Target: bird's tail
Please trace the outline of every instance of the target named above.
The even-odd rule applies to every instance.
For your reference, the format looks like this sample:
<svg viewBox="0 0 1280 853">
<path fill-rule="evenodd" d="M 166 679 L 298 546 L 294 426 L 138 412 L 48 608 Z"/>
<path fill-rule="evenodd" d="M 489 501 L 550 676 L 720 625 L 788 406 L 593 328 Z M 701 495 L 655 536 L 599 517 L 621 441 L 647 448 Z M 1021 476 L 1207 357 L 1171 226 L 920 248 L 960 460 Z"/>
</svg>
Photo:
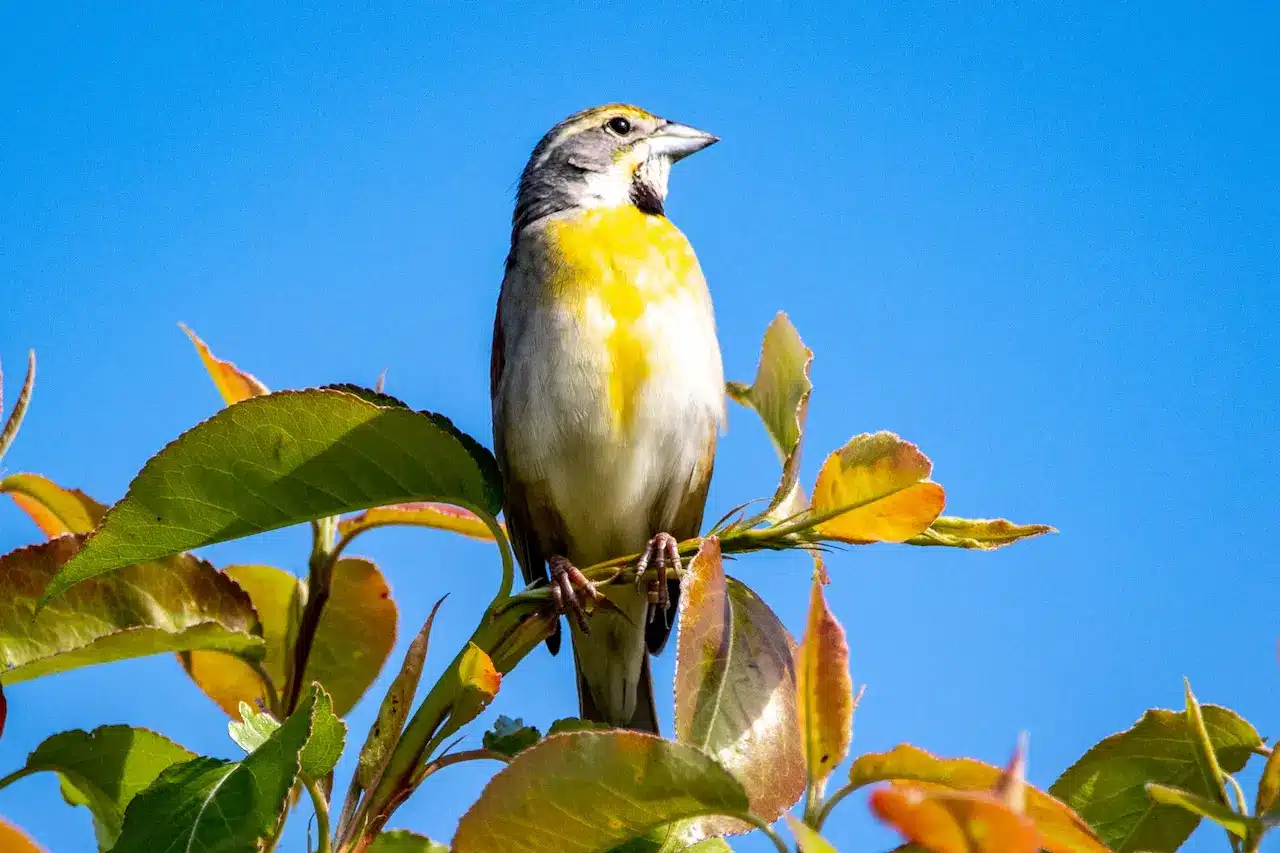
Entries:
<svg viewBox="0 0 1280 853">
<path fill-rule="evenodd" d="M 660 734 L 649 659 L 646 653 L 640 671 L 640 676 L 636 691 L 636 705 L 631 720 L 623 728 L 654 734 Z M 610 723 L 611 721 L 595 706 L 587 683 L 575 655 L 580 711 L 580 716 L 587 721 Z"/>
</svg>

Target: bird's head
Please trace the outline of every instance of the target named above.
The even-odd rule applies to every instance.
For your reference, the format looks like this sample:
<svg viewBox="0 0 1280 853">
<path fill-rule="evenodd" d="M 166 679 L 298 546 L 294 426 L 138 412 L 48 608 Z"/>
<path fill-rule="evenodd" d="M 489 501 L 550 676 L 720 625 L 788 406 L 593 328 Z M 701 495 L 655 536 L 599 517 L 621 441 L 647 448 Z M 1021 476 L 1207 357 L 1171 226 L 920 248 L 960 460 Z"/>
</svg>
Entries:
<svg viewBox="0 0 1280 853">
<path fill-rule="evenodd" d="M 682 124 L 671 122 L 632 105 L 612 104 L 581 111 L 554 126 L 536 146 L 522 174 L 514 219 L 515 231 L 534 220 L 566 210 L 632 204 L 647 213 L 662 214 L 670 167 L 675 162 L 718 141 L 716 136 Z"/>
</svg>

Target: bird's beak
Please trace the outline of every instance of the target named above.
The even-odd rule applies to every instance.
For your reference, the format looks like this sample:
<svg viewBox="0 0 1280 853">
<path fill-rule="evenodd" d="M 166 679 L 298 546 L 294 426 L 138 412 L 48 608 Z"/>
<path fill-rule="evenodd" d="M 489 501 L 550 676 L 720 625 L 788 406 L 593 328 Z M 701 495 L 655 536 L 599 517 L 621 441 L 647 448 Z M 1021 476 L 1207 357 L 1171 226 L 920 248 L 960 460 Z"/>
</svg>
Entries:
<svg viewBox="0 0 1280 853">
<path fill-rule="evenodd" d="M 686 125 L 673 122 L 667 122 L 654 131 L 648 138 L 650 153 L 669 157 L 674 162 L 699 151 L 719 141 L 719 138 L 711 134 Z"/>
</svg>

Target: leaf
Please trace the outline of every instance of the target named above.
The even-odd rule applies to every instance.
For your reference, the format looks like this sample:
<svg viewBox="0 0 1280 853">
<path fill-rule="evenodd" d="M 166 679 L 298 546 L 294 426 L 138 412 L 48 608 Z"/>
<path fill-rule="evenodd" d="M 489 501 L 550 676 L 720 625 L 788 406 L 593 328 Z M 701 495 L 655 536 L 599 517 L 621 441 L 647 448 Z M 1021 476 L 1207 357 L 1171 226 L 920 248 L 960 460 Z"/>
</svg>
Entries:
<svg viewBox="0 0 1280 853">
<path fill-rule="evenodd" d="M 78 489 L 72 490 L 66 489 L 39 475 L 20 473 L 0 479 L 0 493 L 8 493 L 20 509 L 30 516 L 43 533 L 50 538 L 65 534 L 88 533 L 98 524 L 106 511 L 106 507 Z"/>
<path fill-rule="evenodd" d="M 380 778 L 398 742 L 414 698 L 426 657 L 432 624 L 444 598 L 436 602 L 423 626 L 407 650 L 400 669 L 384 696 L 374 723 L 371 727 L 360 753 L 353 785 L 364 790 L 372 790 Z"/>
<path fill-rule="evenodd" d="M 780 516 L 793 514 L 804 509 L 804 497 L 798 486 L 800 455 L 803 433 L 812 386 L 810 376 L 813 354 L 806 346 L 784 312 L 779 312 L 766 329 L 755 381 L 750 387 L 736 382 L 726 383 L 729 396 L 737 402 L 753 409 L 759 414 L 783 463 L 782 477 L 768 510 Z"/>
<path fill-rule="evenodd" d="M 1227 795 L 1225 778 L 1217 760 L 1214 747 L 1206 729 L 1201 707 L 1192 690 L 1189 679 L 1184 678 L 1185 713 L 1188 727 L 1194 738 L 1196 745 L 1196 757 L 1204 777 L 1210 780 L 1215 790 L 1217 801 L 1224 805 L 1229 803 Z"/>
<path fill-rule="evenodd" d="M 377 835 L 368 849 L 368 853 L 449 853 L 449 848 L 426 837 L 407 830 L 394 830 L 387 832 L 382 832 Z"/>
<path fill-rule="evenodd" d="M 323 694 L 313 689 L 295 711 L 269 738 L 239 763 L 204 757 L 171 766 L 128 805 L 120 838 L 111 853 L 153 853 L 157 851 L 200 851 L 204 853 L 257 853 L 261 841 L 273 834 L 299 771 L 299 756 L 312 733 L 317 697 Z"/>
<path fill-rule="evenodd" d="M 820 574 L 815 572 L 805 633 L 797 657 L 798 716 L 809 779 L 815 784 L 823 782 L 847 755 L 852 738 L 852 718 L 854 706 L 853 684 L 849 669 L 849 651 L 844 630 L 827 605 Z"/>
<path fill-rule="evenodd" d="M 815 830 L 789 812 L 786 816 L 788 825 L 796 839 L 798 853 L 837 853 L 835 847 Z"/>
<path fill-rule="evenodd" d="M 17 827 L 0 818 L 0 849 L 8 853 L 48 853 L 45 849 L 37 844 L 28 836 Z"/>
<path fill-rule="evenodd" d="M 822 537 L 855 544 L 904 541 L 926 530 L 939 515 L 946 500 L 941 486 L 928 480 L 932 463 L 916 447 L 891 433 L 860 434 L 828 457 L 819 474 L 814 489 L 812 512 L 817 517 L 826 517 L 813 529 Z"/>
<path fill-rule="evenodd" d="M 231 720 L 228 724 L 228 732 L 231 739 L 247 753 L 250 753 L 266 742 L 275 731 L 280 727 L 280 723 L 268 712 L 256 709 L 242 702 L 238 710 L 238 719 Z"/>
<path fill-rule="evenodd" d="M 225 402 L 230 405 L 251 397 L 269 394 L 267 387 L 254 376 L 236 367 L 232 362 L 219 359 L 214 356 L 204 341 L 185 325 L 180 323 L 180 327 L 192 341 L 205 367 Z"/>
<path fill-rule="evenodd" d="M 982 792 L 990 791 L 998 786 L 1005 772 L 999 767 L 972 759 L 943 759 L 910 745 L 902 744 L 887 752 L 867 754 L 857 757 L 850 768 L 849 781 L 854 788 L 884 781 L 906 781 L 931 784 L 959 791 Z M 1107 849 L 1081 817 L 1052 796 L 1028 786 L 1025 791 L 1027 815 L 1033 820 L 1040 834 L 1044 848 L 1055 853 L 1107 853 Z"/>
<path fill-rule="evenodd" d="M 311 731 L 299 757 L 301 776 L 311 780 L 320 780 L 334 770 L 345 746 L 346 724 L 335 715 L 332 698 L 317 684 L 313 683 L 313 706 L 311 714 Z"/>
<path fill-rule="evenodd" d="M 608 731 L 613 729 L 607 724 L 574 717 L 555 720 L 549 728 L 547 736 L 583 731 Z"/>
<path fill-rule="evenodd" d="M 1216 783 L 1204 776 L 1197 758 L 1197 742 L 1184 712 L 1155 709 L 1147 711 L 1131 729 L 1109 736 L 1094 746 L 1053 784 L 1049 791 L 1075 809 L 1117 853 L 1129 851 L 1175 851 L 1200 822 L 1198 817 L 1179 808 L 1151 802 L 1143 787 L 1150 782 L 1176 787 L 1206 798 L 1215 797 Z M 1245 766 L 1253 749 L 1261 745 L 1261 739 L 1253 726 L 1228 709 L 1206 704 L 1200 708 L 1219 764 L 1225 772 L 1236 773 Z"/>
<path fill-rule="evenodd" d="M 1037 853 L 1041 840 L 1030 818 L 1018 815 L 998 799 L 988 794 L 903 785 L 878 789 L 870 795 L 870 808 L 881 820 L 893 826 L 911 841 L 937 853 Z"/>
<path fill-rule="evenodd" d="M 394 646 L 397 634 L 398 612 L 385 579 L 375 564 L 364 558 L 353 557 L 338 560 L 332 574 L 330 600 L 322 613 L 302 683 L 320 682 L 332 697 L 335 713 L 343 717 L 355 706 L 375 680 Z"/>
<path fill-rule="evenodd" d="M 283 689 L 292 661 L 291 632 L 296 613 L 301 612 L 305 587 L 295 576 L 281 569 L 269 565 L 239 564 L 225 567 L 222 572 L 248 595 L 260 621 L 264 643 L 264 655 L 260 664 L 276 691 Z M 234 655 L 218 652 L 193 651 L 179 656 L 184 669 L 201 690 L 212 699 L 231 717 L 238 718 L 241 704 L 256 707 L 260 701 L 268 707 L 275 707 L 275 703 L 254 667 Z"/>
<path fill-rule="evenodd" d="M 338 522 L 338 531 L 343 537 L 350 538 L 356 534 L 374 528 L 391 525 L 410 525 L 450 531 L 483 541 L 494 541 L 493 533 L 481 518 L 468 510 L 446 504 L 427 502 L 412 502 L 374 508 L 353 516 L 346 517 Z"/>
<path fill-rule="evenodd" d="M 14 407 L 0 431 L 0 460 L 2 460 L 17 434 L 24 419 L 31 397 L 34 385 L 36 362 L 34 350 L 30 350 L 28 356 L 28 366 L 25 380 L 17 398 Z M 0 416 L 3 416 L 3 374 L 0 370 Z"/>
<path fill-rule="evenodd" d="M 747 791 L 752 812 L 770 823 L 799 800 L 805 788 L 805 765 L 796 705 L 796 672 L 792 639 L 768 606 L 745 585 L 724 575 L 718 538 L 707 536 L 684 576 L 681 593 L 675 686 L 675 723 L 678 742 L 704 750 L 735 776 Z M 749 825 L 719 818 L 703 821 L 699 828 L 703 835 L 749 832 Z"/>
<path fill-rule="evenodd" d="M 491 730 L 485 732 L 482 742 L 485 749 L 510 757 L 537 743 L 542 736 L 536 727 L 524 725 L 522 718 L 513 719 L 505 716 L 499 716 Z"/>
<path fill-rule="evenodd" d="M 1056 529 L 1048 525 L 1038 524 L 1019 525 L 1004 519 L 970 519 L 948 516 L 939 516 L 925 531 L 907 540 L 905 544 L 921 546 L 939 546 L 983 550 L 995 550 L 1022 540 L 1048 533 L 1057 533 Z"/>
<path fill-rule="evenodd" d="M 729 772 L 700 750 L 638 732 L 617 730 L 556 735 L 523 752 L 490 780 L 480 797 L 462 817 L 451 846 L 453 853 L 602 853 L 655 829 L 684 819 L 716 814 L 744 814 L 749 806 L 745 791 Z"/>
<path fill-rule="evenodd" d="M 40 772 L 58 773 L 69 802 L 86 806 L 92 814 L 99 845 L 104 849 L 110 848 L 119 836 L 125 809 L 134 796 L 146 788 L 168 767 L 193 758 L 194 754 L 162 736 L 151 731 L 120 725 L 99 727 L 92 732 L 74 730 L 60 733 L 47 738 L 31 753 L 22 769 L 13 778 Z M 0 850 L 10 850 L 0 843 Z"/>
<path fill-rule="evenodd" d="M 1258 785 L 1255 809 L 1255 814 L 1262 815 L 1270 811 L 1280 797 L 1280 750 L 1273 746 L 1265 764 Z"/>
<path fill-rule="evenodd" d="M 502 678 L 489 655 L 474 643 L 470 642 L 461 655 L 456 666 L 447 676 L 455 681 L 453 696 L 448 719 L 435 737 L 436 741 L 447 738 L 482 713 L 499 691 Z"/>
<path fill-rule="evenodd" d="M 129 564 L 340 513 L 411 500 L 438 500 L 495 516 L 501 507 L 500 477 L 491 454 L 441 416 L 373 404 L 343 391 L 316 389 L 254 397 L 223 410 L 178 438 L 143 466 L 124 499 L 111 508 L 80 554 L 64 568 L 46 592 L 50 599 L 79 582 Z"/>
<path fill-rule="evenodd" d="M 686 848 L 682 848 L 678 853 L 732 853 L 732 849 L 726 841 L 722 838 L 717 837 L 704 840 Z"/>
<path fill-rule="evenodd" d="M 1148 795 L 1152 800 L 1165 805 L 1175 806 L 1199 816 L 1210 819 L 1240 839 L 1247 839 L 1251 833 L 1261 833 L 1263 829 L 1262 822 L 1256 818 L 1242 815 L 1225 805 L 1178 788 L 1149 782 L 1145 787 Z"/>
<path fill-rule="evenodd" d="M 111 578 L 95 579 L 36 613 L 40 597 L 48 582 L 79 548 L 82 537 L 64 536 L 0 556 L 0 676 L 7 685 L 72 668 L 157 653 L 206 648 L 223 650 L 250 657 L 263 653 L 263 639 L 255 634 L 256 618 L 248 599 L 238 587 L 206 563 L 186 554 L 127 567 Z"/>
</svg>

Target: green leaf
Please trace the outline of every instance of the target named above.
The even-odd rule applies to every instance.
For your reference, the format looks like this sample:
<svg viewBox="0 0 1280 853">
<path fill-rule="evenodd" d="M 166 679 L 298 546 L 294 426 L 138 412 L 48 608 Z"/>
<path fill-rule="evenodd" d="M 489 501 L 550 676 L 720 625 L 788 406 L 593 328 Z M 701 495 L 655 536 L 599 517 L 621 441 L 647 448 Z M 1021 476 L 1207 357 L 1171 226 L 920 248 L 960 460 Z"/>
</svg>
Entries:
<svg viewBox="0 0 1280 853">
<path fill-rule="evenodd" d="M 1212 820 L 1240 839 L 1247 839 L 1251 832 L 1261 833 L 1263 823 L 1257 819 L 1239 814 L 1227 806 L 1181 789 L 1156 783 L 1148 783 L 1145 787 L 1149 797 L 1157 803 L 1178 807 L 1192 813 Z"/>
<path fill-rule="evenodd" d="M 80 554 L 64 568 L 46 592 L 50 599 L 79 582 L 137 562 L 340 513 L 414 500 L 444 501 L 496 516 L 501 506 L 500 478 L 492 455 L 441 416 L 375 404 L 345 391 L 316 389 L 252 397 L 227 408 L 179 437 L 146 464 L 123 499 L 112 508 Z"/>
<path fill-rule="evenodd" d="M 261 841 L 273 834 L 300 769 L 300 755 L 312 734 L 320 691 L 314 689 L 286 721 L 240 763 L 202 757 L 170 767 L 128 805 L 120 838 L 111 853 L 154 853 L 158 851 L 200 851 L 204 853 L 258 853 Z"/>
<path fill-rule="evenodd" d="M 263 655 L 263 639 L 256 634 L 257 619 L 247 596 L 232 582 L 206 563 L 186 554 L 127 567 L 111 577 L 95 579 L 36 612 L 44 588 L 80 546 L 83 537 L 65 536 L 0 556 L 0 677 L 6 685 L 78 667 L 152 654 L 202 648 L 226 651 L 250 658 Z"/>
<path fill-rule="evenodd" d="M 608 731 L 613 729 L 607 724 L 574 717 L 569 717 L 554 721 L 549 728 L 547 736 L 586 731 Z"/>
<path fill-rule="evenodd" d="M 797 842 L 798 853 L 838 853 L 833 845 L 828 841 L 816 830 L 812 828 L 791 814 L 787 814 L 787 822 Z"/>
<path fill-rule="evenodd" d="M 307 779 L 320 780 L 333 770 L 341 756 L 345 745 L 346 725 L 334 712 L 334 704 L 329 694 L 317 685 L 313 685 L 311 729 L 308 739 L 300 754 L 300 773 Z"/>
<path fill-rule="evenodd" d="M 1255 807 L 1255 814 L 1263 815 L 1270 811 L 1280 797 L 1280 750 L 1273 746 L 1265 764 L 1258 786 Z"/>
<path fill-rule="evenodd" d="M 728 843 L 722 838 L 710 838 L 697 843 L 690 847 L 684 848 L 678 853 L 732 853 L 732 849 Z"/>
<path fill-rule="evenodd" d="M 810 375 L 813 353 L 806 347 L 785 313 L 780 311 L 766 329 L 755 381 L 750 387 L 736 381 L 727 383 L 728 394 L 735 401 L 756 411 L 760 416 L 783 463 L 782 478 L 767 511 L 784 517 L 804 509 L 805 501 L 798 484 L 801 445 L 812 386 Z"/>
<path fill-rule="evenodd" d="M 376 836 L 368 849 L 368 853 L 449 853 L 449 847 L 433 841 L 426 837 L 407 830 L 394 830 L 380 833 Z"/>
<path fill-rule="evenodd" d="M 71 804 L 86 806 L 92 814 L 99 845 L 104 849 L 110 848 L 119 836 L 126 807 L 137 794 L 146 788 L 165 770 L 175 764 L 190 760 L 195 755 L 161 735 L 147 730 L 116 725 L 100 727 L 92 732 L 73 730 L 54 735 L 44 741 L 31 753 L 22 769 L 8 778 L 13 779 L 39 772 L 54 772 L 61 778 L 64 794 Z"/>
<path fill-rule="evenodd" d="M 639 732 L 585 732 L 553 736 L 520 754 L 491 780 L 482 794 L 462 818 L 451 846 L 453 853 L 488 853 L 519 850 L 523 853 L 602 853 L 669 823 L 714 814 L 742 815 L 750 808 L 745 791 L 730 773 L 700 750 Z M 548 815 L 573 815 L 573 819 L 548 819 Z"/>
<path fill-rule="evenodd" d="M 537 743 L 542 736 L 537 728 L 524 725 L 522 718 L 513 719 L 505 716 L 499 716 L 490 731 L 485 732 L 482 742 L 484 748 L 510 757 Z"/>
<path fill-rule="evenodd" d="M 1049 791 L 1075 809 L 1116 853 L 1176 850 L 1198 825 L 1200 817 L 1175 807 L 1150 801 L 1143 786 L 1151 782 L 1179 788 L 1204 798 L 1216 797 L 1216 783 L 1205 776 L 1200 764 L 1196 737 L 1183 712 L 1155 709 L 1147 711 L 1132 728 L 1108 737 L 1093 747 L 1055 782 Z M 1245 720 L 1226 708 L 1206 704 L 1200 708 L 1219 766 L 1227 772 L 1236 773 L 1244 767 L 1254 749 L 1263 743 L 1256 730 Z"/>
<path fill-rule="evenodd" d="M 1022 540 L 1058 531 L 1049 525 L 1037 524 L 1019 525 L 1004 519 L 971 519 L 940 515 L 925 531 L 907 540 L 906 544 L 918 546 L 937 546 L 981 550 L 995 550 Z"/>
<path fill-rule="evenodd" d="M 270 713 L 253 708 L 247 703 L 241 702 L 238 711 L 238 719 L 231 720 L 228 724 L 228 732 L 231 739 L 247 753 L 251 753 L 269 739 L 281 725 Z"/>
<path fill-rule="evenodd" d="M 745 585 L 724 575 L 718 539 L 707 536 L 682 580 L 675 686 L 675 722 L 678 741 L 708 753 L 733 774 L 746 789 L 753 813 L 771 823 L 799 800 L 806 786 L 806 769 L 797 708 L 797 684 L 793 640 L 767 605 Z M 750 831 L 750 825 L 721 818 L 709 818 L 698 825 L 699 837 Z"/>
</svg>

